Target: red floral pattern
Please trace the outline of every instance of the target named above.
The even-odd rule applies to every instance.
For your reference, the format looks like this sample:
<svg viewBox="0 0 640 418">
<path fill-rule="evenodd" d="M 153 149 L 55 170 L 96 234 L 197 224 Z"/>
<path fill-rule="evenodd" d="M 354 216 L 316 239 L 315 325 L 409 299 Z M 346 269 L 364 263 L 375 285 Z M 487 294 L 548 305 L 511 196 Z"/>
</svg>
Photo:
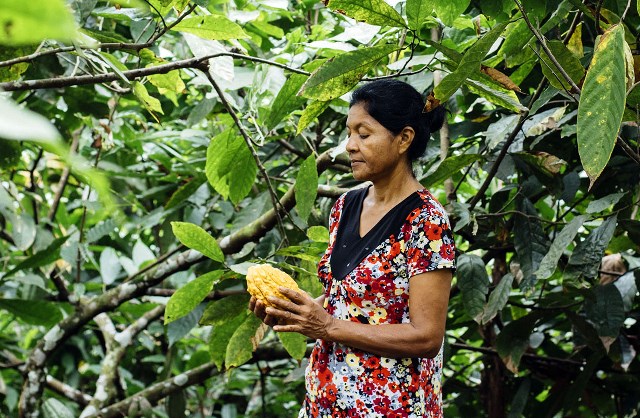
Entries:
<svg viewBox="0 0 640 418">
<path fill-rule="evenodd" d="M 318 273 L 325 290 L 325 309 L 336 318 L 359 322 L 365 319 L 370 324 L 393 324 L 409 322 L 409 277 L 436 269 L 455 268 L 455 247 L 445 210 L 427 190 L 420 190 L 422 205 L 409 214 L 397 237 L 392 235 L 378 246 L 351 272 L 342 280 L 335 280 L 332 274 L 330 263 L 345 196 L 341 196 L 334 205 L 330 217 L 330 240 L 328 248 L 319 264 Z M 299 417 L 368 417 L 426 417 L 435 418 L 442 417 L 441 394 L 442 351 L 434 358 L 390 358 L 378 356 L 337 343 L 317 340 L 306 373 L 307 394 Z"/>
</svg>

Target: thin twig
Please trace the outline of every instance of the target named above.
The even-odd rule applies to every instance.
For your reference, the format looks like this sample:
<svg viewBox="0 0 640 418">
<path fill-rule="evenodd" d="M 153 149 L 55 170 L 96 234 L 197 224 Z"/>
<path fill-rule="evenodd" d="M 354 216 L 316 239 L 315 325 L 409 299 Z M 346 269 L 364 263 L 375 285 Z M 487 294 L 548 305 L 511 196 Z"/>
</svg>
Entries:
<svg viewBox="0 0 640 418">
<path fill-rule="evenodd" d="M 56 215 L 59 205 L 61 199 L 68 181 L 71 170 L 70 166 L 66 165 L 61 176 L 52 205 L 47 216 L 51 224 L 55 219 Z M 73 133 L 72 136 L 73 137 L 71 147 L 70 145 L 69 155 L 74 154 L 78 148 L 79 138 L 83 128 L 80 128 Z"/>
<path fill-rule="evenodd" d="M 617 143 L 623 150 L 636 164 L 640 165 L 640 155 L 638 155 L 630 145 L 626 143 L 626 142 L 621 136 L 617 136 Z"/>
<path fill-rule="evenodd" d="M 601 10 L 604 0 L 599 0 L 596 8 L 595 15 L 595 25 L 596 33 L 601 34 L 604 32 L 600 29 Z"/>
</svg>

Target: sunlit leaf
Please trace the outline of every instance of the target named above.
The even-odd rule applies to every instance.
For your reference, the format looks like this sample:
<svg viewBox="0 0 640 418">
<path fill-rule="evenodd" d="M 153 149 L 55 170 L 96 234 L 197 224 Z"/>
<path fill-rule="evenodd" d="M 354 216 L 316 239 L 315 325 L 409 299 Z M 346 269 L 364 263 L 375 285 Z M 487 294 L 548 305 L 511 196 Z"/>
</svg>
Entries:
<svg viewBox="0 0 640 418">
<path fill-rule="evenodd" d="M 485 305 L 481 314 L 481 321 L 476 321 L 485 324 L 489 323 L 496 315 L 505 306 L 509 296 L 514 278 L 512 274 L 507 274 L 501 278 L 500 282 L 489 296 L 487 304 Z"/>
<path fill-rule="evenodd" d="M 565 45 L 562 41 L 553 40 L 546 43 L 556 60 L 569 76 L 574 84 L 578 84 L 584 75 L 585 71 L 579 60 Z M 569 82 L 564 78 L 544 50 L 541 50 L 540 54 L 542 59 L 540 64 L 544 75 L 552 86 L 558 89 L 571 90 Z"/>
<path fill-rule="evenodd" d="M 552 276 L 557 267 L 558 262 L 565 250 L 575 237 L 578 231 L 582 226 L 586 219 L 586 216 L 577 216 L 559 232 L 553 241 L 550 248 L 541 261 L 535 274 L 539 280 L 545 280 Z"/>
<path fill-rule="evenodd" d="M 456 174 L 462 169 L 467 167 L 480 159 L 479 154 L 464 154 L 455 156 L 448 157 L 440 163 L 435 171 L 429 174 L 421 180 L 421 184 L 426 188 L 431 187 L 440 183 L 446 179 L 451 177 Z"/>
<path fill-rule="evenodd" d="M 301 92 L 305 97 L 312 98 L 321 101 L 327 101 L 337 98 L 350 91 L 369 71 L 374 65 L 387 56 L 399 48 L 394 45 L 383 45 L 368 48 L 364 48 L 349 52 L 344 53 L 325 63 L 318 70 L 314 71 L 310 77 L 303 85 Z"/>
<path fill-rule="evenodd" d="M 26 300 L 5 298 L 0 300 L 0 309 L 7 311 L 29 324 L 36 325 L 41 325 L 50 327 L 61 321 L 63 317 L 59 305 L 53 302 L 41 300 Z"/>
<path fill-rule="evenodd" d="M 242 365 L 251 359 L 254 348 L 254 338 L 263 324 L 259 318 L 252 314 L 250 314 L 240 326 L 236 330 L 230 339 L 226 349 L 225 361 L 226 367 L 236 367 Z"/>
<path fill-rule="evenodd" d="M 239 39 L 248 37 L 241 27 L 222 15 L 205 15 L 207 16 L 190 17 L 183 20 L 171 29 L 182 32 L 188 32 L 198 36 L 204 39 L 215 40 Z"/>
<path fill-rule="evenodd" d="M 307 345 L 307 337 L 301 334 L 297 333 L 285 333 L 281 332 L 277 334 L 284 347 L 291 357 L 295 359 L 300 360 L 305 356 Z"/>
<path fill-rule="evenodd" d="M 379 26 L 406 27 L 406 23 L 400 14 L 394 8 L 390 6 L 383 0 L 329 0 L 327 4 L 329 8 L 339 11 L 358 21 L 363 21 L 369 24 Z"/>
<path fill-rule="evenodd" d="M 200 227 L 194 224 L 185 222 L 171 222 L 172 229 L 174 234 L 184 245 L 201 253 L 212 260 L 220 262 L 224 261 L 224 255 L 217 242 L 210 234 Z"/>
</svg>

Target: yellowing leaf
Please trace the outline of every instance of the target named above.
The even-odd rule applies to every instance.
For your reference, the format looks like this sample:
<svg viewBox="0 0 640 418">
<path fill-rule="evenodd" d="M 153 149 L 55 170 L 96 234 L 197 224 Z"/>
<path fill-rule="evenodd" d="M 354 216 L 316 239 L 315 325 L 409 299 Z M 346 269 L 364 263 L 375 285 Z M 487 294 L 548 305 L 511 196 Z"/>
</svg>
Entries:
<svg viewBox="0 0 640 418">
<path fill-rule="evenodd" d="M 138 82 L 133 82 L 132 85 L 134 94 L 135 94 L 142 104 L 152 115 L 157 120 L 156 116 L 154 114 L 155 111 L 163 115 L 163 112 L 160 101 L 156 98 L 150 95 L 145 87 L 142 83 Z"/>
<path fill-rule="evenodd" d="M 590 187 L 601 174 L 608 162 L 613 151 L 622 119 L 625 104 L 626 86 L 626 77 L 624 27 L 620 25 L 614 25 L 601 36 L 600 41 L 595 47 L 594 55 L 586 75 L 578 107 L 577 132 L 578 150 L 583 167 L 590 179 Z"/>
<path fill-rule="evenodd" d="M 383 0 L 329 0 L 327 6 L 359 21 L 363 21 L 371 25 L 399 27 L 406 27 L 406 23 L 400 14 Z"/>
</svg>

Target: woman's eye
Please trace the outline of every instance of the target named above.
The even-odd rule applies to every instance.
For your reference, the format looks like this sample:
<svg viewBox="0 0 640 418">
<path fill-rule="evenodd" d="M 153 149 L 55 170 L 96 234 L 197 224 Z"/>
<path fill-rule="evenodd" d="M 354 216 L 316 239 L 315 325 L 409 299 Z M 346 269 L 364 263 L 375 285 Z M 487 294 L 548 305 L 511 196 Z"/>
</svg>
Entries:
<svg viewBox="0 0 640 418">
<path fill-rule="evenodd" d="M 359 135 L 361 139 L 365 139 L 370 135 L 366 134 L 361 134 Z"/>
</svg>

